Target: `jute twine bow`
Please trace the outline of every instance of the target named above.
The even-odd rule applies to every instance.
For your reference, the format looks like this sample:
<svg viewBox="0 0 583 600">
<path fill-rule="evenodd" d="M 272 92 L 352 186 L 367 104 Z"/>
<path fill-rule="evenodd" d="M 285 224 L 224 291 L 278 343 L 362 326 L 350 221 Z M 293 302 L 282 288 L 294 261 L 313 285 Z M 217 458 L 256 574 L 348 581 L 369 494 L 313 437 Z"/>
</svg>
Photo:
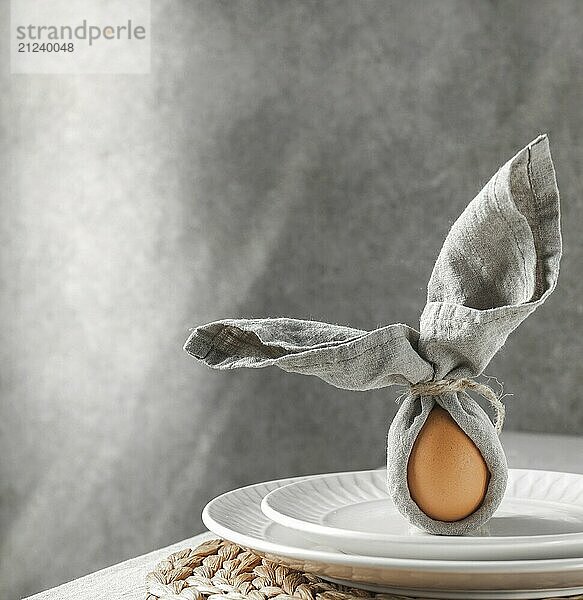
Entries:
<svg viewBox="0 0 583 600">
<path fill-rule="evenodd" d="M 505 407 L 501 400 L 502 396 L 498 396 L 490 387 L 486 385 L 467 378 L 460 378 L 462 379 L 438 380 L 418 383 L 410 386 L 409 393 L 412 397 L 433 396 L 438 396 L 444 393 L 451 392 L 464 392 L 467 390 L 472 390 L 487 400 L 495 411 L 495 417 L 494 426 L 497 433 L 499 435 L 503 427 L 505 416 Z"/>
</svg>

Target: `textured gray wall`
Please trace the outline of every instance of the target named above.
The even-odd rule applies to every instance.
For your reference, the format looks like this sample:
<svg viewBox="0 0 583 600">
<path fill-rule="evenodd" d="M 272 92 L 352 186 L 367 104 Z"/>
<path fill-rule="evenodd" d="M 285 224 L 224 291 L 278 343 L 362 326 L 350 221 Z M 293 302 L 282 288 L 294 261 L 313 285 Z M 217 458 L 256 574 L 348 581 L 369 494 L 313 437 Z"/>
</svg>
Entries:
<svg viewBox="0 0 583 600">
<path fill-rule="evenodd" d="M 268 2 L 153 1 L 153 68 L 151 76 L 8 76 L 6 36 L 2 36 L 1 108 L 2 112 L 1 329 L 3 333 L 0 438 L 0 598 L 10 598 L 36 591 L 197 532 L 203 503 L 233 486 L 284 475 L 368 467 L 383 462 L 385 430 L 395 410 L 393 390 L 359 394 L 336 390 L 315 379 L 270 370 L 218 373 L 204 370 L 180 351 L 190 326 L 227 316 L 297 316 L 368 328 L 395 321 L 417 324 L 433 262 L 451 223 L 499 165 L 540 132 L 549 131 L 563 202 L 565 253 L 559 287 L 547 304 L 515 333 L 487 371 L 507 383 L 509 429 L 579 433 L 583 425 L 581 352 L 583 187 L 583 2 L 394 2 L 368 1 Z M 8 21 L 8 2 L 2 0 L 1 23 Z"/>
</svg>

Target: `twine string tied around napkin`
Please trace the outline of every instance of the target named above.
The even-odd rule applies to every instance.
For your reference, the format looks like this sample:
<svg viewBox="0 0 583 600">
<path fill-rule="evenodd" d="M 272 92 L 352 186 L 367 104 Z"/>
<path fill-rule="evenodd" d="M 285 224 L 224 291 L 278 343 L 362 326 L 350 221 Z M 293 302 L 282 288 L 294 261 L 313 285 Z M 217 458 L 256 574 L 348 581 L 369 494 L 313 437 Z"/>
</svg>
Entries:
<svg viewBox="0 0 583 600">
<path fill-rule="evenodd" d="M 419 383 L 411 385 L 408 392 L 412 397 L 433 396 L 438 396 L 444 393 L 451 392 L 464 392 L 468 390 L 474 391 L 489 402 L 495 412 L 495 418 L 494 425 L 497 435 L 501 433 L 503 427 L 505 416 L 505 407 L 501 400 L 503 395 L 498 396 L 489 386 L 475 381 L 468 378 L 461 378 L 459 379 L 453 379 L 437 380 Z"/>
</svg>

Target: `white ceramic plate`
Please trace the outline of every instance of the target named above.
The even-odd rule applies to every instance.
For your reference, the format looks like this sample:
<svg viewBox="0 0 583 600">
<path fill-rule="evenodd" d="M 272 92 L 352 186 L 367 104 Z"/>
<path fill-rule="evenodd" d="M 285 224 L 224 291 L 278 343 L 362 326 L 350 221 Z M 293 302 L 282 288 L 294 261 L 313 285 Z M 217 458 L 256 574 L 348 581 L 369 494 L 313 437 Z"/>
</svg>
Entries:
<svg viewBox="0 0 583 600">
<path fill-rule="evenodd" d="M 541 598 L 583 593 L 583 558 L 537 560 L 475 561 L 435 560 L 377 557 L 348 554 L 316 544 L 300 533 L 273 522 L 262 513 L 260 504 L 268 493 L 285 485 L 310 478 L 295 478 L 257 484 L 228 492 L 211 501 L 203 510 L 203 522 L 213 533 L 257 552 L 283 565 L 317 574 L 324 578 L 391 593 L 436 598 L 495 599 Z"/>
<path fill-rule="evenodd" d="M 411 526 L 400 514 L 388 496 L 385 471 L 377 470 L 324 475 L 293 483 L 272 491 L 263 499 L 261 507 L 266 516 L 278 523 L 301 532 L 315 543 L 329 545 L 347 553 L 389 557 L 461 560 L 481 560 L 561 558 L 583 558 L 583 475 L 533 470 L 510 470 L 507 491 L 502 503 L 492 519 L 479 531 L 467 536 L 433 536 Z"/>
</svg>

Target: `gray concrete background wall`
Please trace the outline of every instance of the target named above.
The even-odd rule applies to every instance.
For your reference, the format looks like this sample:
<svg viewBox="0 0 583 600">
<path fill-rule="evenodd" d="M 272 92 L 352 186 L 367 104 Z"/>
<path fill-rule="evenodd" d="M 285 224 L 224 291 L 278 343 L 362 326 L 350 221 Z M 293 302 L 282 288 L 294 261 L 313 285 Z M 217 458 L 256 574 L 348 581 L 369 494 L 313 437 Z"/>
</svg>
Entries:
<svg viewBox="0 0 583 600">
<path fill-rule="evenodd" d="M 368 328 L 397 321 L 417 325 L 433 263 L 451 223 L 501 163 L 540 132 L 549 132 L 562 196 L 565 252 L 559 286 L 547 304 L 515 333 L 487 370 L 507 384 L 509 429 L 579 433 L 583 425 L 581 350 L 583 228 L 583 3 L 575 1 L 473 2 L 448 0 L 434 3 L 362 1 L 276 2 L 153 0 L 152 74 L 148 76 L 9 76 L 6 36 L 2 36 L 1 112 L 2 188 L 0 457 L 0 597 L 17 598 L 200 531 L 200 509 L 209 498 L 234 486 L 285 475 L 369 467 L 383 463 L 385 434 L 395 408 L 396 389 L 358 394 L 337 390 L 319 381 L 272 370 L 215 373 L 195 364 L 180 350 L 189 327 L 223 317 L 296 316 Z M 8 1 L 2 0 L 1 21 L 9 22 Z"/>
</svg>

